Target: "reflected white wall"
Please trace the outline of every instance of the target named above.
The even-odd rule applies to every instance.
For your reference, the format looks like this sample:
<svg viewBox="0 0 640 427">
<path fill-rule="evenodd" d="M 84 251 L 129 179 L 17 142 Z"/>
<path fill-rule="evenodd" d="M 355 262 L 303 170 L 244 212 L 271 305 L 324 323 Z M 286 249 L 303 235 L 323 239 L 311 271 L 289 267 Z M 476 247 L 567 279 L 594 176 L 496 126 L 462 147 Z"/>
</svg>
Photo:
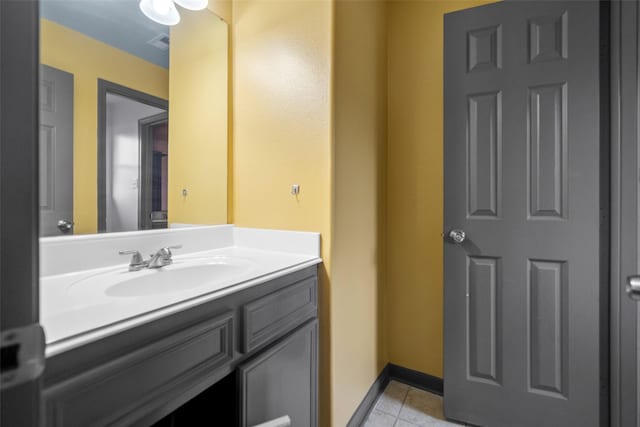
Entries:
<svg viewBox="0 0 640 427">
<path fill-rule="evenodd" d="M 140 119 L 164 112 L 164 110 L 143 104 L 125 97 L 113 94 L 107 94 L 106 141 L 106 232 L 134 231 L 138 230 L 139 176 L 140 162 L 138 124 Z"/>
</svg>

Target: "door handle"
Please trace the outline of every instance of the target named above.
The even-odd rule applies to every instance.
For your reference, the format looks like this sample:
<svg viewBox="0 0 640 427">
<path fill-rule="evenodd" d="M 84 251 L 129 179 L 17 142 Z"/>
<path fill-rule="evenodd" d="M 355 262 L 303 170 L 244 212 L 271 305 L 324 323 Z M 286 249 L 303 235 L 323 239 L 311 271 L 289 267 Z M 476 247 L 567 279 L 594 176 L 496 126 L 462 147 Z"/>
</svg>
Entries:
<svg viewBox="0 0 640 427">
<path fill-rule="evenodd" d="M 465 241 L 466 237 L 466 234 L 464 230 L 458 229 L 452 229 L 445 235 L 448 240 L 452 243 L 457 244 L 461 244 Z"/>
<path fill-rule="evenodd" d="M 57 227 L 60 231 L 64 233 L 68 233 L 72 228 L 74 224 L 73 222 L 68 220 L 63 219 L 58 221 L 57 226 Z"/>
<path fill-rule="evenodd" d="M 636 301 L 640 301 L 640 276 L 637 275 L 633 276 L 629 276 L 626 283 L 625 290 L 629 298 Z"/>
</svg>

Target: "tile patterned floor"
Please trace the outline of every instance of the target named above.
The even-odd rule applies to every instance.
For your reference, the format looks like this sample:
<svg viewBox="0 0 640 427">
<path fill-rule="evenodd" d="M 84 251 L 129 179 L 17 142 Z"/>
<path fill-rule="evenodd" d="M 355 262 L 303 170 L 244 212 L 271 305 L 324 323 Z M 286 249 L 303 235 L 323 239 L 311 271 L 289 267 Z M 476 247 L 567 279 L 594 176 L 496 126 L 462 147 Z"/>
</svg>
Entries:
<svg viewBox="0 0 640 427">
<path fill-rule="evenodd" d="M 442 397 L 407 385 L 396 381 L 391 381 L 376 403 L 363 426 L 368 427 L 434 427 L 459 426 L 462 425 L 444 420 L 443 407 Z"/>
</svg>

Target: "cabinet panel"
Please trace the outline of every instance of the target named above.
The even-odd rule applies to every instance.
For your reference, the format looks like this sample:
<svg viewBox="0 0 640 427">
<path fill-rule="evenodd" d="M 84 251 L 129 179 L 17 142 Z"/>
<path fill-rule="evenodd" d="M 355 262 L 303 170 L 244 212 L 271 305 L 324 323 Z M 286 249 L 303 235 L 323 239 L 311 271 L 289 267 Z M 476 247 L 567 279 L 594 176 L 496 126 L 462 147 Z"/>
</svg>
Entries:
<svg viewBox="0 0 640 427">
<path fill-rule="evenodd" d="M 46 391 L 47 425 L 60 427 L 110 425 L 130 425 L 143 415 L 174 398 L 178 394 L 217 368 L 231 361 L 233 354 L 233 314 L 230 312 L 187 329 L 64 382 Z"/>
<path fill-rule="evenodd" d="M 311 318 L 317 315 L 317 278 L 315 276 L 303 280 L 247 304 L 243 308 L 243 352 L 249 352 L 263 344 L 285 334 Z"/>
<path fill-rule="evenodd" d="M 292 419 L 292 426 L 317 427 L 317 321 L 314 319 L 253 359 L 238 368 L 241 399 L 241 427 L 252 426 L 287 415 Z"/>
</svg>

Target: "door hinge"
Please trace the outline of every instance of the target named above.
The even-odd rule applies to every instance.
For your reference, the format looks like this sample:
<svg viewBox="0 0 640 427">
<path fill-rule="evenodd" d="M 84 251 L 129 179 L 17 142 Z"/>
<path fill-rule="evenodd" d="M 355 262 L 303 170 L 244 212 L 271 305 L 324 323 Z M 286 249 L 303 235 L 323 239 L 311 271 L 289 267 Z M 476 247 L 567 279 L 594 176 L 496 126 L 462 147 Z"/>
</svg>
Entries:
<svg viewBox="0 0 640 427">
<path fill-rule="evenodd" d="M 0 389 L 4 390 L 8 388 L 34 380 L 41 376 L 44 370 L 45 364 L 45 339 L 44 332 L 40 324 L 36 323 L 28 326 L 2 331 L 0 335 Z"/>
</svg>

